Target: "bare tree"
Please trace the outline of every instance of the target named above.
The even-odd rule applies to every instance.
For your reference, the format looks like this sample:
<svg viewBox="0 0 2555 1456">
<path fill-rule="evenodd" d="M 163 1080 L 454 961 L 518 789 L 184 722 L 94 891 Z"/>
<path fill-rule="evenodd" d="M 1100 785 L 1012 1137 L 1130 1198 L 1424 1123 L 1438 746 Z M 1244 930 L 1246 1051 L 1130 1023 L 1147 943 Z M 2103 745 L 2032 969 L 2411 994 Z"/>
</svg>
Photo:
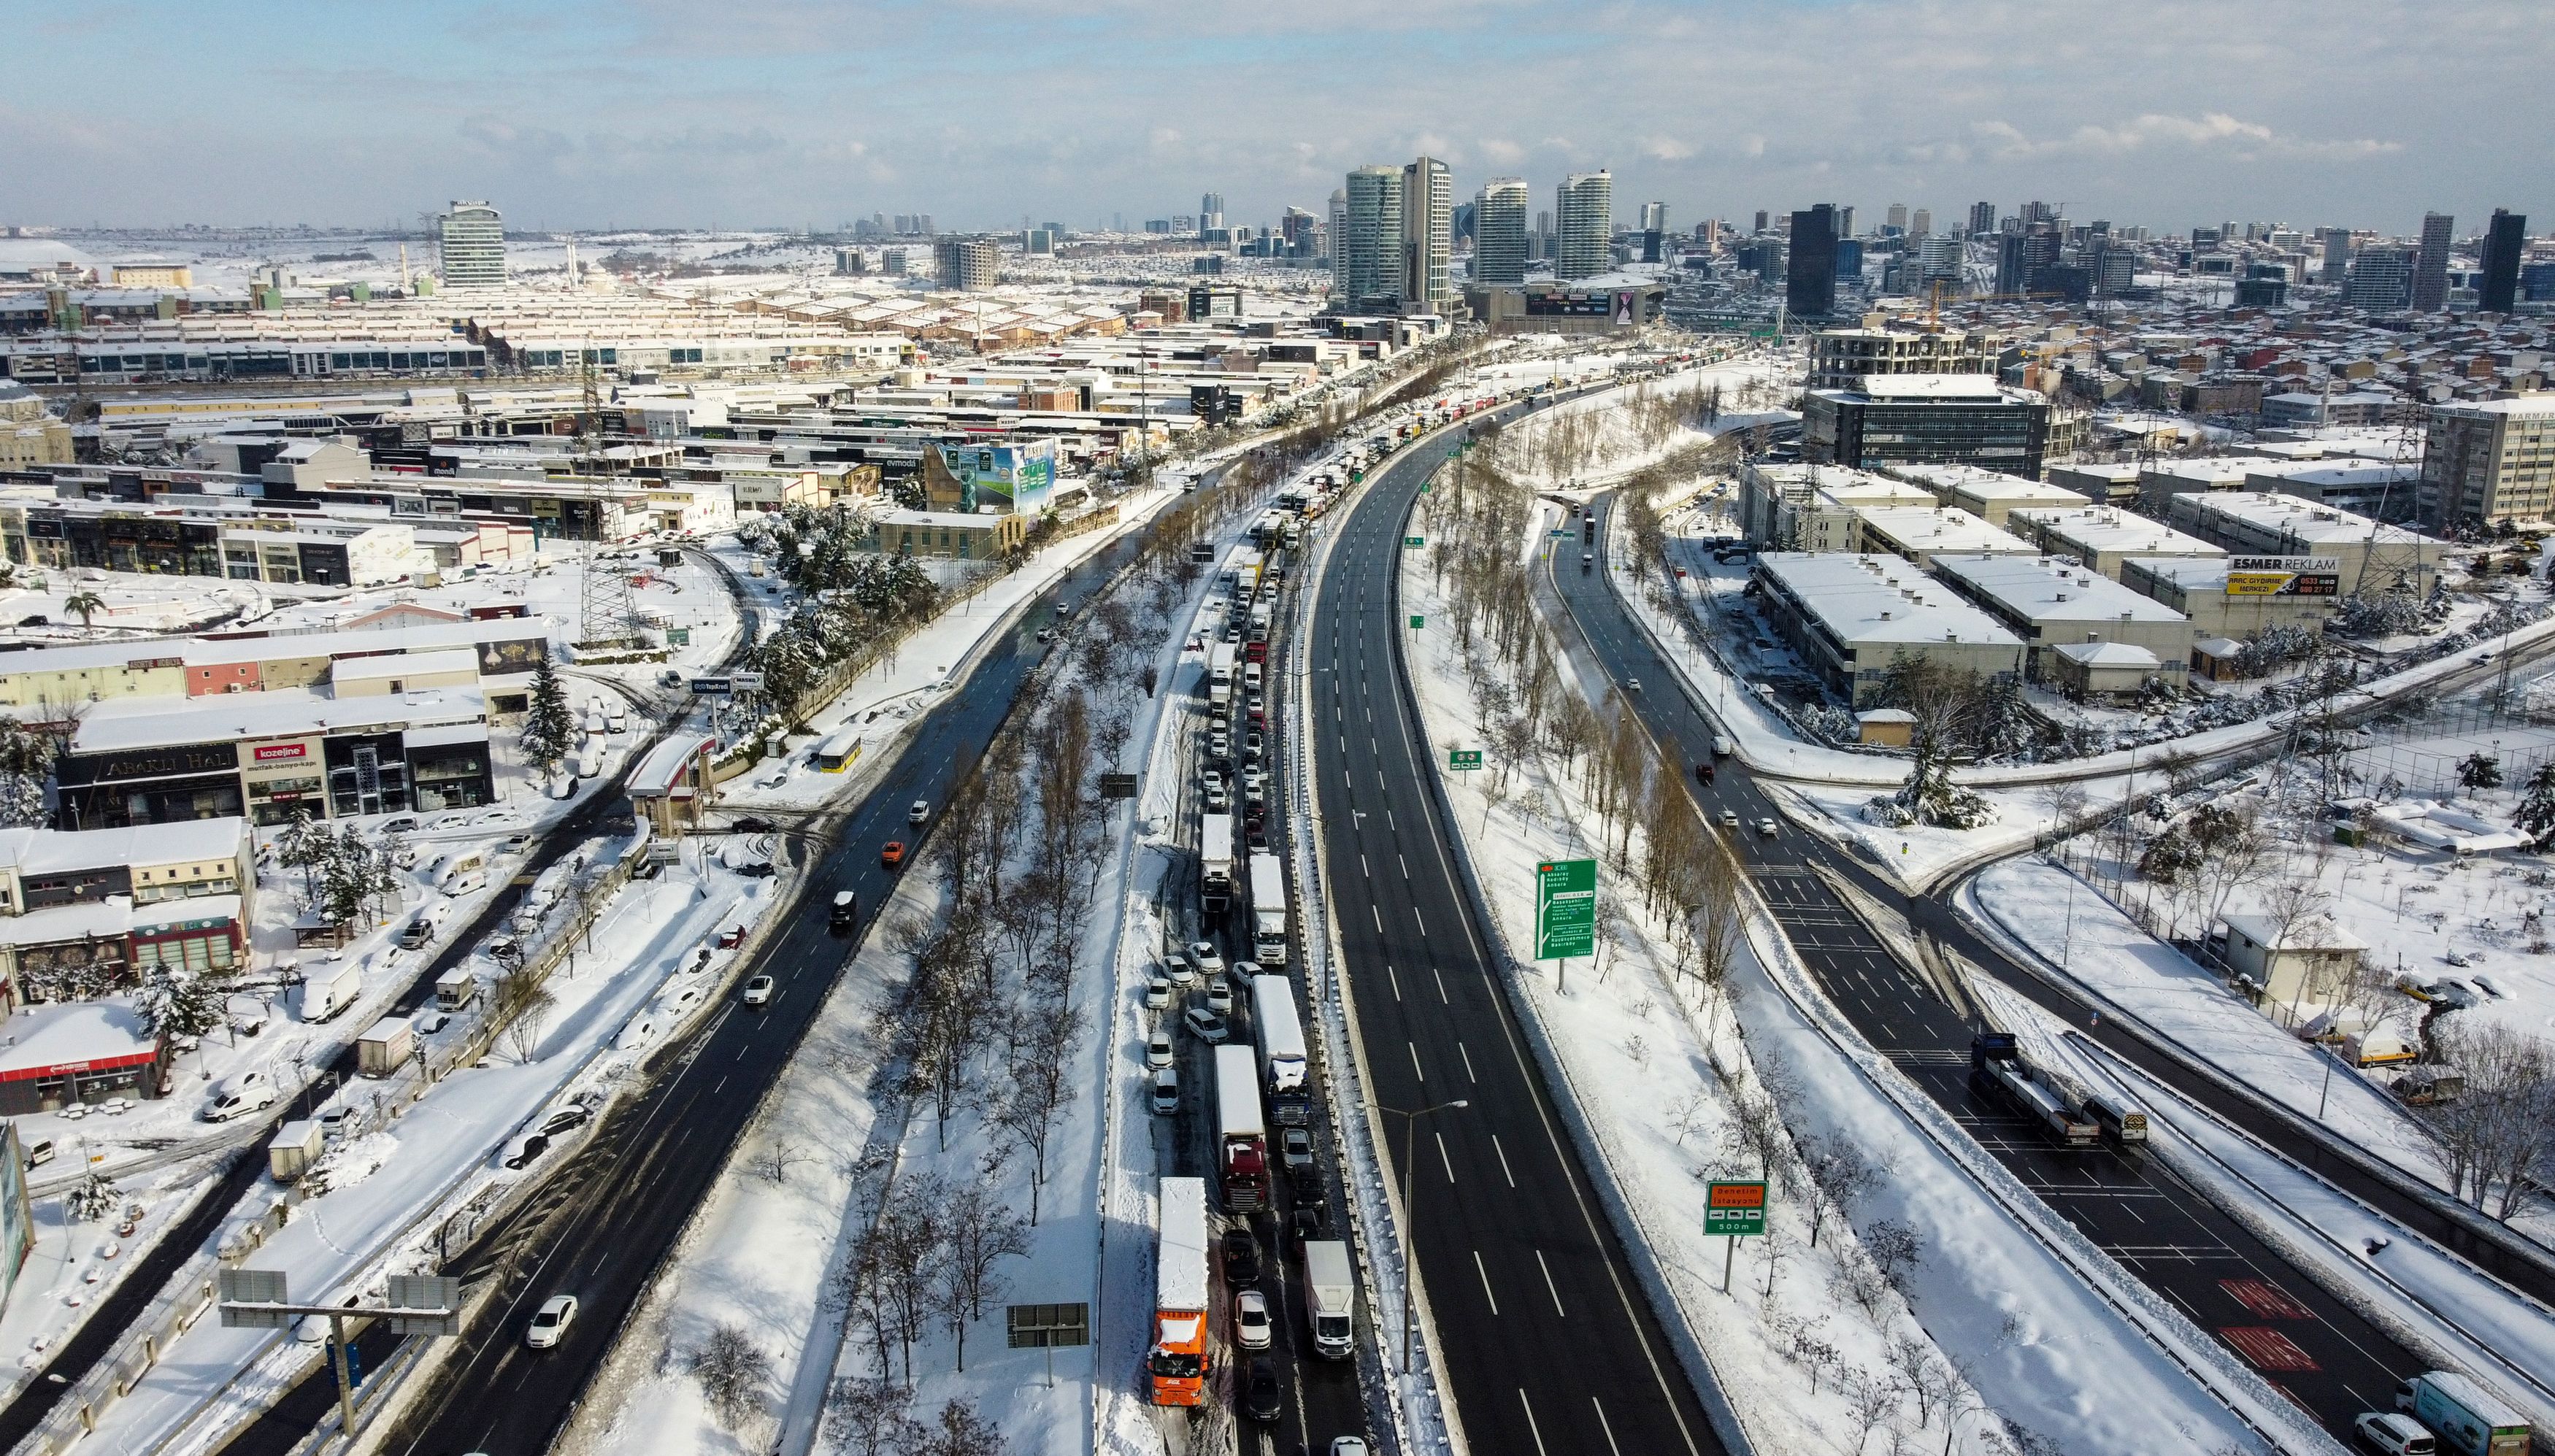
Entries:
<svg viewBox="0 0 2555 1456">
<path fill-rule="evenodd" d="M 1849 1413 L 1858 1432 L 1853 1450 L 1860 1455 L 1875 1431 L 1883 1428 L 1900 1408 L 1900 1394 L 1893 1381 L 1886 1375 L 1877 1376 L 1870 1373 L 1857 1373 L 1843 1384 L 1847 1396 Z"/>
<path fill-rule="evenodd" d="M 2430 1038 L 2441 1060 L 2464 1077 L 2464 1089 L 2453 1099 L 2422 1107 L 2417 1121 L 2449 1175 L 2453 1191 L 2475 1208 L 2506 1223 L 2538 1197 L 2555 1168 L 2555 1044 L 2503 1024 L 2457 1014 L 2443 1020 Z"/>
<path fill-rule="evenodd" d="M 999 1427 L 979 1413 L 971 1400 L 952 1400 L 941 1407 L 935 1429 L 930 1431 L 924 1444 L 917 1448 L 917 1456 L 1005 1456 L 1007 1448 Z"/>
<path fill-rule="evenodd" d="M 776 1185 L 785 1185 L 791 1167 L 817 1162 L 816 1156 L 802 1146 L 783 1138 L 777 1138 L 761 1150 L 756 1159 L 756 1167 L 766 1179 Z"/>
<path fill-rule="evenodd" d="M 900 1456 L 916 1449 L 928 1434 L 927 1428 L 909 1414 L 913 1393 L 895 1381 L 838 1376 L 827 1390 L 821 1435 L 841 1456 Z"/>
<path fill-rule="evenodd" d="M 1887 1357 L 1901 1390 L 1916 1402 L 1919 1427 L 1931 1424 L 1933 1408 L 1944 1393 L 1945 1377 L 1949 1374 L 1930 1341 L 1899 1334 L 1890 1341 Z"/>
<path fill-rule="evenodd" d="M 940 1213 L 941 1239 L 931 1270 L 933 1303 L 955 1342 L 958 1369 L 964 1371 L 966 1330 L 971 1322 L 982 1317 L 985 1302 L 1000 1298 L 1005 1285 L 995 1267 L 1003 1257 L 1027 1255 L 1026 1226 L 1018 1214 L 1002 1206 L 986 1180 L 981 1177 L 953 1190 Z"/>
<path fill-rule="evenodd" d="M 556 1007 L 556 997 L 541 978 L 519 969 L 501 977 L 494 991 L 492 1011 L 503 1027 L 508 1049 L 519 1062 L 530 1062 L 539 1053 L 548 1014 Z"/>
<path fill-rule="evenodd" d="M 1032 1155 L 1032 1225 L 1037 1222 L 1054 1129 L 1078 1091 L 1070 1069 L 1071 1054 L 1089 1020 L 1080 1008 L 1064 1007 L 1014 1015 L 1007 1089 L 993 1118 L 998 1135 Z"/>
<path fill-rule="evenodd" d="M 718 1324 L 687 1355 L 687 1368 L 701 1386 L 705 1400 L 722 1426 L 733 1430 L 758 1407 L 773 1371 L 771 1357 L 738 1325 Z"/>
<path fill-rule="evenodd" d="M 1903 1296 L 1909 1292 L 1913 1274 L 1923 1262 L 1921 1238 L 1911 1226 L 1901 1221 L 1885 1219 L 1876 1222 L 1862 1234 L 1862 1245 L 1873 1264 L 1891 1287 Z"/>
<path fill-rule="evenodd" d="M 1801 1146 L 1810 1223 L 1810 1245 L 1815 1249 L 1826 1219 L 1841 1212 L 1880 1181 L 1886 1169 L 1872 1162 L 1850 1136 L 1840 1131 L 1811 1139 Z"/>
</svg>

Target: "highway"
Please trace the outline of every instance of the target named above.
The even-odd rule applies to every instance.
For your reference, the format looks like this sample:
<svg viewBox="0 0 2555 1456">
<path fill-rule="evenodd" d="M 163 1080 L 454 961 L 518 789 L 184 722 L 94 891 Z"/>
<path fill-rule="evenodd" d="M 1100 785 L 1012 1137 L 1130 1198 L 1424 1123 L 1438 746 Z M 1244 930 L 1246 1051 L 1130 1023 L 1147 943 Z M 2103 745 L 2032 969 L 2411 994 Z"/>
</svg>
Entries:
<svg viewBox="0 0 2555 1456">
<path fill-rule="evenodd" d="M 2110 1147 L 2069 1150 L 2055 1144 L 2002 1100 L 1973 1088 L 1968 1075 L 1971 1024 L 1902 965 L 1810 865 L 1846 874 L 1887 906 L 1904 899 L 1814 837 L 1789 825 L 1739 760 L 1722 759 L 1708 788 L 1687 771 L 1678 778 L 1709 822 L 1733 810 L 1744 827 L 1725 831 L 1801 958 L 1859 1032 L 1964 1126 L 2040 1198 L 2348 1443 L 2352 1418 L 2364 1410 L 2388 1409 L 2395 1382 L 2425 1367 L 2418 1359 L 2161 1165 Z M 1713 728 L 1629 617 L 1605 580 L 1605 498 L 1601 498 L 1597 570 L 1547 560 L 1541 579 L 1580 629 L 1580 642 L 1673 760 L 1687 766 L 1709 761 Z M 2028 993 L 2040 984 L 1972 936 L 1958 947 L 1998 978 Z M 1749 827 L 1767 816 L 1782 825 L 1771 839 Z M 1927 920 L 1925 928 L 1943 929 L 1946 915 Z"/>
<path fill-rule="evenodd" d="M 1337 532 L 1309 634 L 1306 720 L 1320 789 L 1318 839 L 1367 1084 L 1381 1107 L 1408 1112 L 1459 1099 L 1470 1105 L 1421 1119 L 1411 1158 L 1415 1206 L 1406 1225 L 1440 1346 L 1446 1390 L 1475 1456 L 1554 1456 L 1558 1452 L 1693 1456 L 1724 1449 L 1640 1289 L 1542 1086 L 1442 837 L 1411 700 L 1403 689 L 1397 589 L 1403 520 L 1445 445 L 1427 440 L 1385 468 L 1329 527 Z M 1398 1186 L 1406 1129 L 1390 1116 L 1383 1121 Z"/>
<path fill-rule="evenodd" d="M 943 802 L 949 786 L 977 761 L 1008 714 L 1022 680 L 1044 653 L 1034 637 L 1059 597 L 1081 598 L 1133 554 L 1133 539 L 1108 547 L 1038 595 L 1016 622 L 986 644 L 968 677 L 927 712 L 858 805 L 788 837 L 793 858 L 814 857 L 737 979 L 770 972 L 780 984 L 770 1005 L 750 1012 L 731 1001 L 658 1058 L 643 1089 L 621 1101 L 525 1206 L 484 1233 L 450 1268 L 474 1289 L 494 1279 L 496 1289 L 435 1377 L 378 1443 L 379 1451 L 429 1456 L 463 1451 L 520 1456 L 543 1452 L 574 1409 L 643 1291 L 735 1146 L 761 1095 L 790 1058 L 856 948 L 858 938 L 829 932 L 823 908 L 840 888 L 858 892 L 864 934 L 893 881 L 877 856 L 886 839 L 912 839 L 904 816 L 913 798 Z M 317 1373 L 224 1449 L 236 1453 L 283 1453 L 307 1434 L 334 1397 L 327 1377 Z M 539 1303 L 559 1292 L 577 1295 L 582 1310 L 557 1347 L 535 1352 L 523 1344 L 524 1327 Z M 374 1370 L 396 1349 L 397 1339 L 377 1330 L 356 1342 Z"/>
</svg>

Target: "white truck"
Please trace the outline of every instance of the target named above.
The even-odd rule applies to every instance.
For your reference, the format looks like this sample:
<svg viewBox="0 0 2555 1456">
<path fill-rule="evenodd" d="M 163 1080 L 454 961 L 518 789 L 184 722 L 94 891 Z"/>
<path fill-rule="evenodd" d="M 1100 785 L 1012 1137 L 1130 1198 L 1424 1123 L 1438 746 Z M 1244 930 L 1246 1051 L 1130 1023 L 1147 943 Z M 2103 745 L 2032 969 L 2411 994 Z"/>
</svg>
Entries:
<svg viewBox="0 0 2555 1456">
<path fill-rule="evenodd" d="M 1201 872 L 1201 904 L 1208 912 L 1221 912 L 1229 907 L 1233 883 L 1234 857 L 1233 820 L 1231 814 L 1210 812 L 1202 815 L 1200 842 Z"/>
<path fill-rule="evenodd" d="M 1344 1360 L 1351 1357 L 1356 1285 L 1346 1246 L 1343 1241 L 1306 1241 L 1303 1256 L 1303 1274 L 1308 1322 L 1312 1331 L 1314 1354 L 1327 1359 Z"/>
<path fill-rule="evenodd" d="M 362 979 L 360 963 L 346 963 L 334 966 L 323 965 L 308 974 L 296 989 L 296 1015 L 303 1023 L 315 1024 L 331 1020 L 352 1005 L 360 996 Z"/>
<path fill-rule="evenodd" d="M 1219 643 L 1211 650 L 1208 673 L 1208 699 L 1211 707 L 1220 710 L 1228 708 L 1232 700 L 1236 653 L 1233 644 Z"/>
<path fill-rule="evenodd" d="M 2531 1425 L 2524 1416 L 2470 1378 L 2454 1372 L 2434 1371 L 2417 1375 L 2399 1384 L 2394 1399 L 2395 1409 L 2411 1415 L 2436 1436 L 2438 1452 L 2461 1456 L 2526 1456 L 2532 1441 Z"/>
<path fill-rule="evenodd" d="M 1287 960 L 1287 918 L 1284 877 L 1279 861 L 1274 853 L 1256 850 L 1248 855 L 1249 890 L 1254 931 L 1254 959 L 1264 966 L 1283 966 Z"/>
<path fill-rule="evenodd" d="M 414 1055 L 416 1046 L 414 1022 L 408 1017 L 388 1017 L 377 1022 L 359 1036 L 357 1044 L 359 1074 L 376 1078 L 393 1075 Z"/>
</svg>

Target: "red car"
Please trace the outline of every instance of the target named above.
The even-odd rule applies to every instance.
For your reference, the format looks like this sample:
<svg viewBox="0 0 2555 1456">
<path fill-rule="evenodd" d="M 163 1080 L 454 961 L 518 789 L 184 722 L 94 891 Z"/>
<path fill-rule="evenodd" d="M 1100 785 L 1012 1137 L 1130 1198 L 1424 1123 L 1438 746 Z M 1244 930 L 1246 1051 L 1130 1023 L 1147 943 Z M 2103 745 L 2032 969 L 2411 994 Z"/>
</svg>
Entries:
<svg viewBox="0 0 2555 1456">
<path fill-rule="evenodd" d="M 884 868 L 894 869 L 900 867 L 905 857 L 906 847 L 902 841 L 890 841 L 883 846 L 880 857 L 880 862 Z"/>
<path fill-rule="evenodd" d="M 732 949 L 740 945 L 746 933 L 745 928 L 742 924 L 733 924 L 721 930 L 716 939 L 716 946 L 721 949 Z"/>
</svg>

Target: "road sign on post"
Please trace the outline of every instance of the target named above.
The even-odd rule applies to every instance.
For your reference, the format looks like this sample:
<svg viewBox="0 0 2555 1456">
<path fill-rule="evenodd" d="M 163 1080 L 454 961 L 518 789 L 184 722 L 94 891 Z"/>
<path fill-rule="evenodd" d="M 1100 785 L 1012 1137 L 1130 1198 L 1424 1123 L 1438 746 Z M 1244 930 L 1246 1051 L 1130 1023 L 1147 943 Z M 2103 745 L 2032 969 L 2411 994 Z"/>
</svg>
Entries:
<svg viewBox="0 0 2555 1456">
<path fill-rule="evenodd" d="M 1707 1235 L 1725 1235 L 1725 1269 L 1721 1292 L 1728 1293 L 1737 1237 L 1762 1235 L 1765 1232 L 1766 1184 L 1763 1181 L 1715 1181 L 1708 1184 L 1703 1229 Z"/>
<path fill-rule="evenodd" d="M 456 1275 L 405 1274 L 388 1277 L 386 1295 L 388 1305 L 403 1312 L 391 1316 L 388 1321 L 392 1332 L 406 1335 L 457 1336 L 460 1332 L 461 1280 Z"/>
<path fill-rule="evenodd" d="M 758 671 L 737 670 L 729 674 L 729 679 L 734 689 L 740 692 L 752 692 L 761 691 L 765 685 L 765 675 Z"/>
<path fill-rule="evenodd" d="M 1478 749 L 1449 748 L 1449 768 L 1456 771 L 1479 770 L 1483 768 L 1483 751 Z"/>
<path fill-rule="evenodd" d="M 1088 1303 L 1007 1305 L 1007 1327 L 1009 1348 L 1045 1348 L 1049 1387 L 1053 1386 L 1052 1349 L 1089 1346 L 1090 1342 Z"/>
<path fill-rule="evenodd" d="M 1132 773 L 1105 772 L 1099 776 L 1099 794 L 1104 800 L 1123 799 L 1132 799 L 1138 795 L 1138 776 Z"/>
<path fill-rule="evenodd" d="M 287 1274 L 281 1271 L 242 1269 L 224 1269 L 217 1272 L 217 1289 L 222 1327 L 283 1328 L 292 1325 L 300 1316 L 293 1311 L 237 1307 L 244 1305 L 289 1305 Z"/>
<path fill-rule="evenodd" d="M 1593 954 L 1595 946 L 1596 863 L 1593 859 L 1542 862 L 1537 866 L 1535 927 L 1536 941 L 1535 959 L 1556 959 Z"/>
<path fill-rule="evenodd" d="M 1408 625 L 1411 630 L 1421 630 L 1424 625 L 1424 615 L 1414 613 L 1409 616 Z"/>
<path fill-rule="evenodd" d="M 729 695 L 733 690 L 732 678 L 725 676 L 694 676 L 689 681 L 690 691 L 696 695 Z"/>
<path fill-rule="evenodd" d="M 1413 535 L 1405 538 L 1404 544 L 1406 548 L 1419 548 L 1425 546 L 1425 537 Z"/>
</svg>

